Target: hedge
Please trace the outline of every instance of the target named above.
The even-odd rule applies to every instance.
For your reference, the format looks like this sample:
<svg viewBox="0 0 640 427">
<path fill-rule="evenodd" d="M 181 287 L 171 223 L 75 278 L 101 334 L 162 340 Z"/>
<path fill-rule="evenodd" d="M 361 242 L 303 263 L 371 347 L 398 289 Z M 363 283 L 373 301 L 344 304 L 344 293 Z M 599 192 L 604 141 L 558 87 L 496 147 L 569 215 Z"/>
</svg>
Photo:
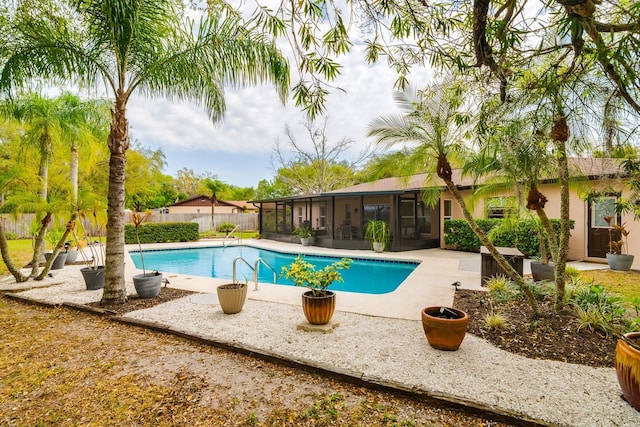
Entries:
<svg viewBox="0 0 640 427">
<path fill-rule="evenodd" d="M 487 234 L 489 239 L 494 245 L 504 247 L 515 247 L 528 257 L 540 257 L 539 238 L 539 221 L 532 219 L 524 219 L 504 221 L 500 219 L 492 219 L 484 220 L 480 219 L 475 222 Z M 459 250 L 471 252 L 479 252 L 481 243 L 465 220 L 445 220 L 444 226 L 445 234 L 445 244 L 454 246 Z M 550 221 L 555 231 L 559 235 L 560 225 L 560 219 L 551 219 Z M 572 230 L 575 222 L 570 219 L 570 226 Z M 547 244 L 547 256 L 551 255 Z"/>
<path fill-rule="evenodd" d="M 140 243 L 155 243 L 195 241 L 199 239 L 199 227 L 197 223 L 186 222 L 169 222 L 167 223 L 144 223 L 139 226 L 139 233 Z M 130 223 L 125 225 L 125 244 L 133 244 L 137 243 L 134 225 Z"/>
</svg>

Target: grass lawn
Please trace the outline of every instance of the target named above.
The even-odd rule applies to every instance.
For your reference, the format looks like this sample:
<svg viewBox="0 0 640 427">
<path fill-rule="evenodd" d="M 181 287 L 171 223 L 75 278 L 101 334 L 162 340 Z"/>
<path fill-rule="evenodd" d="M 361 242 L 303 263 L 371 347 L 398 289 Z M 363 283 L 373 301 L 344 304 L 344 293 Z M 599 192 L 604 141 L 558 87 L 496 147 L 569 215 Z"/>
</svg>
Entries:
<svg viewBox="0 0 640 427">
<path fill-rule="evenodd" d="M 606 268 L 601 270 L 596 270 L 582 271 L 580 275 L 582 279 L 588 282 L 591 281 L 602 286 L 611 292 L 629 299 L 640 298 L 640 271 L 632 270 L 627 272 L 613 271 Z"/>
<path fill-rule="evenodd" d="M 8 244 L 10 256 L 16 267 L 22 267 L 31 261 L 33 254 L 32 243 L 32 239 L 22 239 L 18 240 L 9 240 Z M 3 260 L 0 257 L 0 275 L 8 274 L 7 268 Z"/>
</svg>

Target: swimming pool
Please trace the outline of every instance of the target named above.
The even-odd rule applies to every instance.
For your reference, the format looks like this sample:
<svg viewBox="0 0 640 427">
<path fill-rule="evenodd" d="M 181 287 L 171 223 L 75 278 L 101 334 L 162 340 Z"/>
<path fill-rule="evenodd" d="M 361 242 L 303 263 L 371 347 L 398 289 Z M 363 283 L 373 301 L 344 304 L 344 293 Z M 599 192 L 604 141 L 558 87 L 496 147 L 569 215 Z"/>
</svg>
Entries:
<svg viewBox="0 0 640 427">
<path fill-rule="evenodd" d="M 258 258 L 262 258 L 277 271 L 277 284 L 293 286 L 292 282 L 280 277 L 282 267 L 292 262 L 298 254 L 278 252 L 246 246 L 150 250 L 144 250 L 145 269 L 206 277 L 232 279 L 233 260 L 239 256 L 243 258 L 252 266 Z M 328 289 L 342 291 L 375 294 L 387 293 L 396 289 L 419 264 L 418 262 L 389 260 L 378 260 L 359 258 L 352 258 L 353 262 L 349 270 L 342 270 L 344 283 L 333 283 Z M 342 258 L 316 255 L 305 255 L 305 260 L 315 265 L 318 270 Z M 240 282 L 248 278 L 249 283 L 253 283 L 253 270 L 238 260 L 236 267 L 236 277 Z M 258 281 L 262 283 L 273 283 L 273 271 L 261 264 L 259 268 Z M 129 251 L 136 268 L 142 268 L 139 251 Z"/>
</svg>

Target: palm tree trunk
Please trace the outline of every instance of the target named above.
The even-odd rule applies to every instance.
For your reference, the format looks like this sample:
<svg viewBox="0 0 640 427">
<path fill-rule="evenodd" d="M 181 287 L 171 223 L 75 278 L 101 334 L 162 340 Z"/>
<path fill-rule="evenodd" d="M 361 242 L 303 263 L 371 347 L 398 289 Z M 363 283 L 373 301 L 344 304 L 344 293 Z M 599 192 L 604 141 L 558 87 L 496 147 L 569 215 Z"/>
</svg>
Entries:
<svg viewBox="0 0 640 427">
<path fill-rule="evenodd" d="M 47 261 L 43 269 L 40 274 L 36 276 L 34 280 L 39 281 L 44 279 L 47 275 L 50 270 L 52 265 L 61 249 L 63 248 L 66 241 L 69 235 L 73 229 L 75 225 L 75 221 L 77 217 L 77 212 L 74 211 L 72 214 L 65 231 L 53 250 L 52 255 Z"/>
<path fill-rule="evenodd" d="M 28 280 L 29 276 L 23 275 L 15 265 L 12 260 L 10 256 L 8 245 L 4 229 L 1 220 L 0 222 L 0 252 L 3 260 L 8 270 L 12 275 L 18 283 L 24 282 Z"/>
<path fill-rule="evenodd" d="M 102 304 L 115 303 L 123 303 L 127 301 L 127 296 L 124 278 L 124 233 L 125 217 L 124 213 L 125 191 L 125 175 L 126 151 L 129 147 L 128 123 L 125 115 L 126 97 L 120 90 L 116 97 L 115 107 L 112 111 L 112 120 L 110 132 L 108 139 L 108 146 L 110 151 L 109 170 L 108 203 L 105 272 L 105 284 L 102 299 Z"/>
<path fill-rule="evenodd" d="M 539 305 L 533 293 L 523 278 L 498 251 L 495 247 L 489 240 L 487 236 L 477 225 L 466 205 L 457 187 L 450 178 L 450 173 L 446 172 L 451 170 L 448 160 L 444 162 L 440 159 L 438 163 L 438 175 L 444 181 L 447 188 L 454 197 L 460 207 L 467 222 L 476 235 L 487 249 L 498 264 L 504 271 L 511 280 L 513 280 L 525 295 L 536 316 L 541 315 Z"/>
<path fill-rule="evenodd" d="M 79 161 L 78 146 L 78 142 L 74 140 L 71 144 L 70 165 L 70 180 L 72 187 L 72 202 L 75 208 L 77 204 L 78 194 L 78 169 Z"/>
<path fill-rule="evenodd" d="M 570 223 L 569 202 L 570 198 L 569 189 L 569 176 L 567 155 L 565 142 L 561 141 L 554 141 L 556 148 L 558 159 L 560 188 L 561 192 L 560 237 L 557 262 L 555 264 L 556 286 L 556 297 L 555 308 L 557 311 L 561 310 L 564 304 L 565 292 L 565 275 L 566 263 L 568 255 L 570 232 Z"/>
<path fill-rule="evenodd" d="M 41 226 L 36 238 L 34 245 L 34 251 L 31 263 L 32 269 L 29 277 L 32 278 L 36 277 L 38 274 L 39 265 L 40 261 L 40 257 L 43 252 L 45 245 L 45 237 L 47 229 L 52 219 L 52 213 L 47 212 L 41 221 Z"/>
</svg>

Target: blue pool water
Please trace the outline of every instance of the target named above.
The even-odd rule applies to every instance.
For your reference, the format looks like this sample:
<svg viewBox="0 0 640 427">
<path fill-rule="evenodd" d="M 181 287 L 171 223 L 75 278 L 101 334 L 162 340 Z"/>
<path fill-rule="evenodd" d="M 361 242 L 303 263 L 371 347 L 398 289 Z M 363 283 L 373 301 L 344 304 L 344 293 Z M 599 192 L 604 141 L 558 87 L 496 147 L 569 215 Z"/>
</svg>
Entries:
<svg viewBox="0 0 640 427">
<path fill-rule="evenodd" d="M 144 250 L 145 269 L 206 277 L 231 279 L 233 260 L 240 255 L 252 266 L 258 258 L 262 258 L 277 271 L 277 284 L 293 286 L 292 282 L 280 277 L 282 267 L 292 262 L 298 254 L 278 252 L 246 246 L 231 246 L 187 249 Z M 350 270 L 341 270 L 345 283 L 334 282 L 328 289 L 332 290 L 376 294 L 388 293 L 396 289 L 417 266 L 418 262 L 363 259 L 354 258 Z M 305 259 L 319 269 L 340 259 L 339 257 L 305 255 Z M 246 278 L 252 284 L 254 271 L 239 260 L 236 266 L 236 279 L 242 282 Z M 258 281 L 262 283 L 273 283 L 273 273 L 267 266 L 260 264 Z M 142 268 L 139 252 L 129 251 L 136 268 Z"/>
</svg>

